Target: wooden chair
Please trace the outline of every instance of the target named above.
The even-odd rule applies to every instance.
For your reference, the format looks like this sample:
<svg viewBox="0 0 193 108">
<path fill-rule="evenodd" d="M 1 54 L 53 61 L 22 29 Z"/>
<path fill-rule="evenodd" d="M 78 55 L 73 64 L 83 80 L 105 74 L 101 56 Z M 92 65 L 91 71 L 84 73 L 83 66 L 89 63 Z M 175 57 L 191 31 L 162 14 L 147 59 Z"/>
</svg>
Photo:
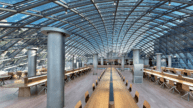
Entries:
<svg viewBox="0 0 193 108">
<path fill-rule="evenodd" d="M 81 101 L 78 101 L 78 102 L 75 107 L 76 108 L 82 108 L 82 104 Z"/>
<path fill-rule="evenodd" d="M 100 81 L 100 77 L 98 77 L 98 81 Z"/>
<path fill-rule="evenodd" d="M 170 71 L 175 74 L 177 73 L 175 69 L 174 68 L 171 70 Z"/>
<path fill-rule="evenodd" d="M 189 101 L 190 96 L 193 97 L 190 90 L 188 85 L 182 84 L 182 88 L 186 93 L 181 97 L 183 98 L 187 95 L 188 96 L 187 100 Z"/>
<path fill-rule="evenodd" d="M 151 80 L 151 74 L 148 74 L 148 80 L 152 81 Z"/>
<path fill-rule="evenodd" d="M 44 89 L 45 91 L 45 95 L 47 91 L 47 82 L 46 80 L 45 84 L 41 85 L 43 86 L 43 89 L 37 94 L 39 95 Z"/>
<path fill-rule="evenodd" d="M 145 100 L 143 104 L 143 108 L 151 108 L 150 104 Z"/>
<path fill-rule="evenodd" d="M 154 76 L 155 80 L 155 84 L 157 85 L 161 85 L 160 80 L 161 79 L 156 76 Z"/>
<path fill-rule="evenodd" d="M 89 99 L 89 93 L 88 90 L 85 94 L 85 102 L 86 104 Z"/>
<path fill-rule="evenodd" d="M 93 82 L 92 86 L 94 92 L 95 89 L 95 84 Z"/>
<path fill-rule="evenodd" d="M 130 93 L 132 90 L 132 84 L 130 84 L 130 86 L 128 90 L 129 90 Z"/>
<path fill-rule="evenodd" d="M 125 81 L 125 77 L 123 77 L 123 83 Z"/>
<path fill-rule="evenodd" d="M 161 86 L 162 88 L 166 87 L 169 88 L 166 83 L 166 80 L 164 78 L 160 77 L 160 81 L 162 82 Z"/>
<path fill-rule="evenodd" d="M 134 99 L 137 104 L 139 100 L 139 92 L 137 90 L 135 93 Z"/>
<path fill-rule="evenodd" d="M 98 85 L 98 81 L 96 79 L 96 87 Z"/>
<path fill-rule="evenodd" d="M 176 91 L 180 94 L 181 93 L 177 90 L 176 86 L 173 81 L 169 80 L 169 85 L 171 86 L 171 90 L 170 88 L 169 93 L 172 89 L 173 93 L 172 91 L 173 94 L 175 90 Z"/>
<path fill-rule="evenodd" d="M 128 84 L 128 80 L 127 80 L 125 85 L 127 86 Z"/>
</svg>

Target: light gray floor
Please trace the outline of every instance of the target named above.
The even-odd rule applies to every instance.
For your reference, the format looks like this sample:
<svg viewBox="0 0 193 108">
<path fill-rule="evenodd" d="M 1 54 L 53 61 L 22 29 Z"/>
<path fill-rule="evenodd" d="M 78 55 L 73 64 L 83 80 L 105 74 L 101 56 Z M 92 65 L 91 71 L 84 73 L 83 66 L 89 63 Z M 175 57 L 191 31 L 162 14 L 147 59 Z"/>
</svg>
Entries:
<svg viewBox="0 0 193 108">
<path fill-rule="evenodd" d="M 173 94 L 168 92 L 169 89 L 163 89 L 159 87 L 161 86 L 156 85 L 152 82 L 151 82 L 146 79 L 144 79 L 144 83 L 142 84 L 133 84 L 133 90 L 131 93 L 134 98 L 134 96 L 136 89 L 139 93 L 139 102 L 138 104 L 139 108 L 142 108 L 144 100 L 146 100 L 150 103 L 151 107 L 152 108 L 192 108 L 193 104 L 193 98 L 189 102 L 183 99 L 181 99 L 179 94 Z M 32 96 L 27 98 L 23 97 L 17 97 L 18 93 L 13 94 L 19 89 L 8 88 L 4 88 L 0 87 L 0 108 L 44 108 L 46 107 L 47 99 L 47 95 L 43 93 L 40 95 L 33 94 Z M 92 83 L 94 83 L 98 76 L 96 75 L 92 75 L 92 72 L 77 78 L 65 84 L 65 108 L 74 108 L 75 104 L 80 100 L 82 101 L 83 107 L 85 106 L 84 97 L 85 92 L 88 91 L 91 96 L 92 92 Z M 132 73 L 128 70 L 127 70 L 123 72 L 122 73 L 129 82 L 129 84 L 132 83 Z M 104 70 L 98 70 L 99 75 Z M 43 87 L 38 86 L 38 90 L 39 90 Z M 14 82 L 12 81 L 5 81 L 8 83 Z M 32 91 L 36 90 L 33 86 Z M 130 86 L 126 87 L 129 88 L 129 87 Z"/>
</svg>

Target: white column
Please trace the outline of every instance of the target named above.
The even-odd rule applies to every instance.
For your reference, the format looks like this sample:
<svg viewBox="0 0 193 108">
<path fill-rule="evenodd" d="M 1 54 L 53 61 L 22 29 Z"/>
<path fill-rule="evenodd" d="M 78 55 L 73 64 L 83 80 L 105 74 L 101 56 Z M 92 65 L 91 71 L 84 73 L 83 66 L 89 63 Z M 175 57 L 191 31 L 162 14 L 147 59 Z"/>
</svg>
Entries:
<svg viewBox="0 0 193 108">
<path fill-rule="evenodd" d="M 97 70 L 98 62 L 98 54 L 94 54 L 93 57 L 93 62 L 94 70 Z"/>
<path fill-rule="evenodd" d="M 124 55 L 122 55 L 121 60 L 122 60 L 121 63 L 121 67 L 122 69 L 120 70 L 124 70 L 124 63 L 125 65 Z"/>
<path fill-rule="evenodd" d="M 74 56 L 73 54 L 72 61 L 72 70 L 74 70 Z"/>
<path fill-rule="evenodd" d="M 140 49 L 139 48 L 135 48 L 134 50 L 133 48 L 133 64 L 139 64 L 139 59 L 140 59 L 139 55 Z"/>
<path fill-rule="evenodd" d="M 168 67 L 172 67 L 172 56 L 170 55 L 168 55 Z"/>
<path fill-rule="evenodd" d="M 104 65 L 104 57 L 101 57 L 101 65 Z"/>
<path fill-rule="evenodd" d="M 77 68 L 80 68 L 80 63 L 78 62 L 76 62 Z"/>
<path fill-rule="evenodd" d="M 157 70 L 161 72 L 161 54 L 163 53 L 156 53 L 157 57 L 157 59 L 156 66 Z"/>
<path fill-rule="evenodd" d="M 36 55 L 37 49 L 33 48 L 29 48 L 28 51 L 28 77 L 36 76 L 36 63 L 37 59 L 36 61 Z"/>
<path fill-rule="evenodd" d="M 64 47 L 65 49 L 65 43 L 64 38 L 69 36 L 67 31 L 63 29 L 52 27 L 42 27 L 41 30 L 42 33 L 46 35 L 48 35 L 47 43 L 48 55 L 48 63 L 47 82 L 47 108 L 63 108 L 64 106 L 64 77 L 65 71 L 64 73 L 65 59 L 65 52 Z"/>
</svg>

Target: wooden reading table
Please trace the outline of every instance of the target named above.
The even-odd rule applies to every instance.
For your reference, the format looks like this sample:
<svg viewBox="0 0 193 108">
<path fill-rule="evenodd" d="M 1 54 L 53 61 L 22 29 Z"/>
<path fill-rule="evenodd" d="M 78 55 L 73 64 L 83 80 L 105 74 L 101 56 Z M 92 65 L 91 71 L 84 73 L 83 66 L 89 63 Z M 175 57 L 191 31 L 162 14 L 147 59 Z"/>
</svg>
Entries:
<svg viewBox="0 0 193 108">
<path fill-rule="evenodd" d="M 114 99 L 114 108 L 139 108 L 135 101 L 134 100 L 132 96 L 129 92 L 124 83 L 123 82 L 123 81 L 117 72 L 116 69 L 113 68 L 112 73 L 113 77 L 112 75 L 113 79 L 113 83 Z"/>
<path fill-rule="evenodd" d="M 110 83 L 110 70 L 109 67 L 106 71 L 98 84 L 98 85 L 95 90 L 92 94 L 84 108 L 109 108 L 109 91 L 110 87 L 109 89 Z"/>
</svg>

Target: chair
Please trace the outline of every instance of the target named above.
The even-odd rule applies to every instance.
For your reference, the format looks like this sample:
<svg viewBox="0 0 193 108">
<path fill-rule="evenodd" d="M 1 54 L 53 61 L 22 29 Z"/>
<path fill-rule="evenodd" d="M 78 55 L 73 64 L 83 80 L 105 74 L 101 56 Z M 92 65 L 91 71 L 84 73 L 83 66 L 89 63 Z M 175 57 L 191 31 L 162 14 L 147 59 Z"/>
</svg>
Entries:
<svg viewBox="0 0 193 108">
<path fill-rule="evenodd" d="M 96 87 L 98 85 L 98 81 L 96 79 Z"/>
<path fill-rule="evenodd" d="M 139 94 L 137 90 L 135 93 L 134 99 L 137 104 L 139 100 Z"/>
<path fill-rule="evenodd" d="M 145 100 L 143 104 L 143 108 L 151 108 L 151 107 L 147 101 Z"/>
<path fill-rule="evenodd" d="M 123 77 L 123 83 L 125 81 L 125 77 Z"/>
<path fill-rule="evenodd" d="M 170 71 L 175 74 L 177 73 L 175 69 L 174 68 Z"/>
<path fill-rule="evenodd" d="M 94 92 L 95 89 L 95 84 L 93 82 L 92 86 Z"/>
<path fill-rule="evenodd" d="M 88 90 L 85 94 L 85 102 L 86 104 L 89 99 L 89 93 Z"/>
<path fill-rule="evenodd" d="M 44 86 L 42 90 L 37 94 L 39 95 L 44 89 L 45 91 L 45 95 L 47 91 L 47 82 L 46 80 L 45 84 L 41 85 Z"/>
<path fill-rule="evenodd" d="M 160 77 L 160 81 L 162 82 L 161 86 L 163 89 L 166 85 L 167 89 L 168 87 L 166 83 L 166 80 L 162 77 Z"/>
<path fill-rule="evenodd" d="M 76 108 L 82 108 L 82 104 L 81 101 L 78 101 L 78 102 L 75 107 Z"/>
<path fill-rule="evenodd" d="M 151 74 L 148 74 L 148 80 L 151 80 Z"/>
<path fill-rule="evenodd" d="M 173 94 L 175 90 L 180 94 L 181 93 L 177 90 L 176 86 L 173 81 L 169 80 L 169 85 L 172 86 L 170 90 L 169 89 L 169 93 L 172 89 L 173 93 L 172 91 Z"/>
<path fill-rule="evenodd" d="M 100 77 L 98 77 L 98 81 L 100 81 Z"/>
<path fill-rule="evenodd" d="M 127 80 L 125 85 L 127 86 L 128 84 L 128 80 Z"/>
<path fill-rule="evenodd" d="M 155 78 L 155 84 L 157 85 L 161 85 L 160 80 L 161 79 L 156 76 L 154 76 Z"/>
<path fill-rule="evenodd" d="M 183 98 L 187 95 L 188 96 L 187 100 L 189 101 L 190 96 L 192 96 L 193 97 L 190 90 L 188 85 L 186 85 L 182 84 L 182 89 L 187 92 L 181 97 Z"/>
<path fill-rule="evenodd" d="M 130 93 L 132 90 L 132 84 L 130 84 L 129 91 Z"/>
</svg>

